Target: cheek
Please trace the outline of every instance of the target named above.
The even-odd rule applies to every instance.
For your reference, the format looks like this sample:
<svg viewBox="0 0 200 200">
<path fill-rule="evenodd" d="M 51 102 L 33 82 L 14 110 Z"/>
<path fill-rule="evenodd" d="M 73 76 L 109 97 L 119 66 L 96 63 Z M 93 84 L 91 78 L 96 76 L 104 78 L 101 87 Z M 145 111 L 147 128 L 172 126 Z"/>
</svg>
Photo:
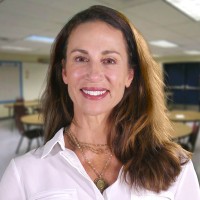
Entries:
<svg viewBox="0 0 200 200">
<path fill-rule="evenodd" d="M 121 76 L 121 71 L 119 70 L 114 69 L 110 68 L 112 69 L 107 69 L 104 71 L 105 75 L 107 75 L 108 76 L 110 80 L 118 82 L 117 81 L 117 79 L 118 81 Z"/>
<path fill-rule="evenodd" d="M 85 74 L 85 72 L 84 68 L 80 68 L 75 66 L 69 65 L 67 65 L 66 68 L 66 72 L 67 76 L 68 84 L 72 83 L 81 77 Z"/>
<path fill-rule="evenodd" d="M 110 80 L 113 84 L 114 86 L 119 87 L 121 87 L 118 89 L 122 88 L 125 88 L 126 84 L 126 78 L 125 74 L 124 76 L 122 75 L 126 73 L 125 72 L 119 71 L 115 72 L 111 72 L 109 75 Z"/>
<path fill-rule="evenodd" d="M 74 83 L 74 82 L 79 83 L 77 81 L 82 77 L 83 77 L 85 73 L 81 70 L 71 70 L 70 72 L 69 70 L 68 77 L 69 82 Z"/>
<path fill-rule="evenodd" d="M 82 78 L 84 75 L 84 73 L 80 70 L 69 70 L 68 73 L 68 92 L 71 99 L 73 103 L 75 103 L 79 100 L 77 100 L 79 97 L 79 92 L 82 85 Z"/>
</svg>

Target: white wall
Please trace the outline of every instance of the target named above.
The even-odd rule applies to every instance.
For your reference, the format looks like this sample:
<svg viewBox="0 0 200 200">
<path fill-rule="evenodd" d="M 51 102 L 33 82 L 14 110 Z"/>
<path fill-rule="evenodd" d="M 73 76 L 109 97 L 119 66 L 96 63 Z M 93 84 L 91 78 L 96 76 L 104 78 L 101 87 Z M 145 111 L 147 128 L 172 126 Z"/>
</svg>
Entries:
<svg viewBox="0 0 200 200">
<path fill-rule="evenodd" d="M 46 75 L 48 64 L 34 63 L 23 62 L 22 64 L 23 82 L 23 96 L 25 100 L 31 100 L 40 98 L 43 91 L 45 87 Z M 5 105 L 1 104 L 0 105 L 0 118 L 9 116 L 8 115 L 8 109 L 3 106 Z"/>
<path fill-rule="evenodd" d="M 47 64 L 31 63 L 23 63 L 23 91 L 24 99 L 27 100 L 37 99 L 40 98 L 45 86 L 46 78 L 46 74 L 48 66 Z"/>
</svg>

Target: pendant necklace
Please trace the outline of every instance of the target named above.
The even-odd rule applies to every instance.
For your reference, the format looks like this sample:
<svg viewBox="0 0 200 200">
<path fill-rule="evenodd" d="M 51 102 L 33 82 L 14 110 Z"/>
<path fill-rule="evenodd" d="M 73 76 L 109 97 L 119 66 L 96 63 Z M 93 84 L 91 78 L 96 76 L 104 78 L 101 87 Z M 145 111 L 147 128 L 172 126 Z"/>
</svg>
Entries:
<svg viewBox="0 0 200 200">
<path fill-rule="evenodd" d="M 96 186 L 100 191 L 101 193 L 109 186 L 105 179 L 104 179 L 103 175 L 105 172 L 111 160 L 112 156 L 111 152 L 110 154 L 109 152 L 109 156 L 105 163 L 105 164 L 102 169 L 100 173 L 99 173 L 91 162 L 87 157 L 83 149 L 85 148 L 90 150 L 94 152 L 95 153 L 104 153 L 109 150 L 107 149 L 109 148 L 105 148 L 104 150 L 97 149 L 96 151 L 94 147 L 89 148 L 91 147 L 89 146 L 98 146 L 96 147 L 103 146 L 109 146 L 106 144 L 95 144 L 85 143 L 79 142 L 77 138 L 76 138 L 74 134 L 73 135 L 69 129 L 65 129 L 65 132 L 68 138 L 69 142 L 73 147 L 78 148 L 81 152 L 83 156 L 84 159 L 89 166 L 97 176 L 97 177 L 94 181 L 94 182 Z"/>
</svg>

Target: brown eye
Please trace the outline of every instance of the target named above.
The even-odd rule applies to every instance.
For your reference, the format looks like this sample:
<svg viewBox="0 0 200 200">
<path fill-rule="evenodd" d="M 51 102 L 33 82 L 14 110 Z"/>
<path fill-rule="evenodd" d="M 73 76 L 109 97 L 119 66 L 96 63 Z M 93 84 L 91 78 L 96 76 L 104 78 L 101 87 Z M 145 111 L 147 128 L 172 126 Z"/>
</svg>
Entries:
<svg viewBox="0 0 200 200">
<path fill-rule="evenodd" d="M 81 56 L 77 56 L 79 57 L 75 57 L 75 61 L 78 62 L 88 62 L 90 60 L 88 58 Z"/>
<path fill-rule="evenodd" d="M 103 59 L 102 62 L 102 63 L 107 64 L 116 64 L 116 61 L 114 59 L 110 58 L 105 58 L 107 59 Z"/>
</svg>

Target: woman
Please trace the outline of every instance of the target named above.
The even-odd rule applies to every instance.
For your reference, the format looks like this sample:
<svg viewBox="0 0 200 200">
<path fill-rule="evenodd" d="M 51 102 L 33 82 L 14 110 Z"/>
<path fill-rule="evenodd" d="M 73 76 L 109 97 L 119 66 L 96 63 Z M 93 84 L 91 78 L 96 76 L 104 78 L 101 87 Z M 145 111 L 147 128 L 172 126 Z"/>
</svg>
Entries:
<svg viewBox="0 0 200 200">
<path fill-rule="evenodd" d="M 171 141 L 169 135 L 172 131 L 166 112 L 162 90 L 163 86 L 160 69 L 151 56 L 145 41 L 139 33 L 122 14 L 110 8 L 102 6 L 93 6 L 76 15 L 65 25 L 56 38 L 52 54 L 46 89 L 43 100 L 43 110 L 45 126 L 46 143 L 43 147 L 30 152 L 23 156 L 12 160 L 2 179 L 0 193 L 1 199 L 85 199 L 89 200 L 100 199 L 161 199 L 186 200 L 191 199 L 196 200 L 200 198 L 200 193 L 197 178 L 190 160 L 190 154 Z"/>
</svg>

